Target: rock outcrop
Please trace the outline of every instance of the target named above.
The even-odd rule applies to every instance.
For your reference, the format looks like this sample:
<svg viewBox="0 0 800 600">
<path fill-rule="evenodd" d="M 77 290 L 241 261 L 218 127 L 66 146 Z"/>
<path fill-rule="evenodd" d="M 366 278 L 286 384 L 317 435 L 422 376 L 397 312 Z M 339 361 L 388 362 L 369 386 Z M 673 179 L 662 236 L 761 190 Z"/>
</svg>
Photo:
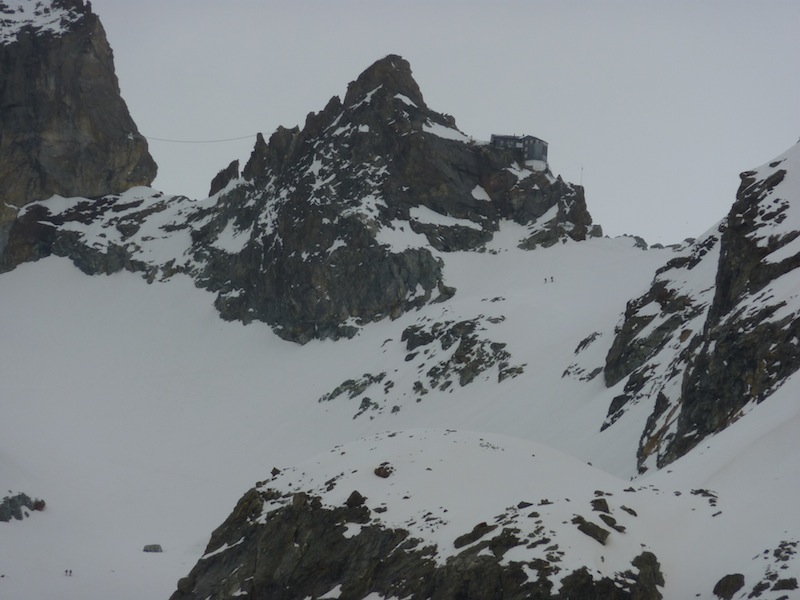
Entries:
<svg viewBox="0 0 800 600">
<path fill-rule="evenodd" d="M 234 160 L 224 169 L 219 172 L 212 180 L 210 185 L 209 196 L 210 197 L 223 189 L 233 180 L 238 179 L 240 175 L 239 170 L 239 160 Z"/>
<path fill-rule="evenodd" d="M 664 466 L 692 449 L 702 439 L 727 427 L 750 407 L 763 401 L 800 367 L 800 305 L 784 290 L 796 288 L 800 263 L 800 215 L 793 206 L 800 197 L 800 144 L 758 170 L 743 173 L 737 199 L 726 219 L 659 270 L 648 293 L 629 302 L 624 318 L 606 359 L 605 380 L 610 387 L 624 381 L 624 391 L 612 401 L 605 427 L 612 425 L 632 404 L 645 401 L 653 402 L 652 412 L 642 435 L 638 455 L 640 471 L 652 466 Z"/>
<path fill-rule="evenodd" d="M 600 234 L 587 211 L 582 188 L 521 163 L 512 151 L 474 142 L 457 129 L 453 118 L 428 108 L 405 60 L 392 54 L 376 62 L 349 85 L 343 101 L 334 96 L 321 112 L 309 114 L 303 128 L 278 128 L 267 141 L 261 134 L 242 173 L 234 162 L 212 181 L 213 198 L 197 204 L 181 197 L 167 198 L 141 190 L 92 202 L 42 203 L 22 213 L 10 234 L 12 245 L 3 260 L 6 267 L 53 252 L 73 259 L 87 273 L 107 273 L 122 268 L 144 271 L 150 280 L 183 271 L 217 294 L 216 306 L 225 319 L 267 321 L 282 338 L 303 343 L 311 339 L 352 336 L 361 325 L 452 296 L 457 291 L 444 285 L 442 251 L 483 251 L 504 219 L 526 226 L 520 246 L 528 249 Z M 150 251 L 156 246 L 170 246 L 170 254 Z"/>
<path fill-rule="evenodd" d="M 595 579 L 584 567 L 564 576 L 557 587 L 546 575 L 549 566 L 541 563 L 542 575 L 539 579 L 528 578 L 525 562 L 502 562 L 503 543 L 514 545 L 519 543 L 509 531 L 461 552 L 441 566 L 431 558 L 431 548 L 422 546 L 405 531 L 373 525 L 364 525 L 356 536 L 347 535 L 348 524 L 369 524 L 371 511 L 365 506 L 325 508 L 318 498 L 300 492 L 289 499 L 284 507 L 264 515 L 264 502 L 280 496 L 277 491 L 252 489 L 244 495 L 226 522 L 214 532 L 203 557 L 186 577 L 181 579 L 170 600 L 221 600 L 240 595 L 256 600 L 289 600 L 297 598 L 335 598 L 358 600 L 374 597 L 445 600 L 456 598 L 464 600 L 554 600 L 558 599 L 659 600 L 663 597 L 658 589 L 664 582 L 657 559 L 651 552 L 644 552 L 631 562 L 636 571 L 625 573 L 625 583 L 605 577 Z"/>
<path fill-rule="evenodd" d="M 721 251 L 714 298 L 710 307 L 702 344 L 683 384 L 683 406 L 679 416 L 675 436 L 668 444 L 661 460 L 662 464 L 686 453 L 707 435 L 720 430 L 741 416 L 741 412 L 748 404 L 761 402 L 800 367 L 800 308 L 782 290 L 797 284 L 800 261 L 800 218 L 793 206 L 797 202 L 800 190 L 797 180 L 800 167 L 800 144 L 786 154 L 757 171 L 743 173 L 737 198 L 727 218 L 727 226 L 720 241 Z"/>
<path fill-rule="evenodd" d="M 156 174 L 156 165 L 148 152 L 147 142 L 139 133 L 120 94 L 111 51 L 103 27 L 88 2 L 81 0 L 50 0 L 0 3 L 0 200 L 0 252 L 18 208 L 53 195 L 95 197 L 122 192 L 135 185 L 150 185 Z"/>
<path fill-rule="evenodd" d="M 29 511 L 43 511 L 46 505 L 44 500 L 38 499 L 31 499 L 27 494 L 21 493 L 7 496 L 0 501 L 0 522 L 8 522 L 12 519 L 21 520 L 29 516 Z"/>
<path fill-rule="evenodd" d="M 665 583 L 658 558 L 648 549 L 634 512 L 619 503 L 624 493 L 627 501 L 651 503 L 659 492 L 645 489 L 631 494 L 615 487 L 613 492 L 594 489 L 590 482 L 574 487 L 566 498 L 558 480 L 546 486 L 537 477 L 552 469 L 548 459 L 532 455 L 527 448 L 504 446 L 509 440 L 450 430 L 416 430 L 384 433 L 341 446 L 296 467 L 273 469 L 272 476 L 244 494 L 226 521 L 214 531 L 205 552 L 188 575 L 180 580 L 171 600 L 217 600 L 245 595 L 252 599 L 331 598 L 358 600 L 376 597 L 443 600 L 588 599 L 592 598 L 658 600 Z M 585 526 L 600 494 L 603 498 L 603 520 L 610 528 L 602 538 Z M 529 478 L 518 482 L 499 466 L 508 459 Z M 473 462 L 494 467 L 478 483 Z M 589 466 L 576 462 L 576 472 L 561 479 L 591 475 Z M 473 501 L 501 481 L 507 486 L 485 496 L 490 502 Z M 700 501 L 684 508 L 704 510 Z M 530 496 L 546 489 L 550 497 Z M 601 553 L 609 551 L 608 564 Z M 378 465 L 375 456 L 387 459 Z"/>
</svg>

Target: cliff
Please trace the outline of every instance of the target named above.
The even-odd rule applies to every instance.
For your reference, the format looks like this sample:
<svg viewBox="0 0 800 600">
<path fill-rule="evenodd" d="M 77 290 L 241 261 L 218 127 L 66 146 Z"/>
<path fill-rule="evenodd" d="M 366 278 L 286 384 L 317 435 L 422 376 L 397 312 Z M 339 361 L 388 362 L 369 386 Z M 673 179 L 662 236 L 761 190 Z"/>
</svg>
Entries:
<svg viewBox="0 0 800 600">
<path fill-rule="evenodd" d="M 743 173 L 736 200 L 726 218 L 658 271 L 648 292 L 630 301 L 606 358 L 604 373 L 607 386 L 625 385 L 623 391 L 612 401 L 604 427 L 610 427 L 635 405 L 648 402 L 650 415 L 641 438 L 639 450 L 639 468 L 663 467 L 686 453 L 709 435 L 723 430 L 765 400 L 800 367 L 800 355 L 797 345 L 800 334 L 800 307 L 791 293 L 800 261 L 800 220 L 792 204 L 800 195 L 796 174 L 800 171 L 800 145 L 755 170 Z"/>
<path fill-rule="evenodd" d="M 3 202 L 0 212 L 0 250 L 4 249 L 10 225 L 20 207 L 53 195 L 95 197 L 122 192 L 136 185 L 150 185 L 156 174 L 156 166 L 148 151 L 147 142 L 138 131 L 121 96 L 110 47 L 99 19 L 84 0 L 54 0 L 46 2 L 29 2 L 16 0 L 0 4 L 0 167 L 0 198 Z"/>
<path fill-rule="evenodd" d="M 204 555 L 186 577 L 180 580 L 171 600 L 221 600 L 245 595 L 253 600 L 403 598 L 414 600 L 543 600 L 558 599 L 659 600 L 664 582 L 657 556 L 647 549 L 647 534 L 637 527 L 639 505 L 661 501 L 651 490 L 621 490 L 617 481 L 539 447 L 513 443 L 508 439 L 451 431 L 416 430 L 378 435 L 336 448 L 333 452 L 284 471 L 278 470 L 243 496 L 227 520 L 213 533 Z M 484 465 L 480 481 L 475 479 L 469 465 Z M 525 477 L 508 477 L 510 464 Z M 707 511 L 702 502 L 690 501 L 699 511 Z"/>
</svg>

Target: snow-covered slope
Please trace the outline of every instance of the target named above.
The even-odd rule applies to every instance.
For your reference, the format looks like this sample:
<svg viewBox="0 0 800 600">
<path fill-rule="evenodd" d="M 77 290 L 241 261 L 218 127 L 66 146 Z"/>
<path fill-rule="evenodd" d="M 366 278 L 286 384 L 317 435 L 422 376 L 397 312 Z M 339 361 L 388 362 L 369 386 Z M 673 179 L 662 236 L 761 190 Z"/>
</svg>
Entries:
<svg viewBox="0 0 800 600">
<path fill-rule="evenodd" d="M 448 115 L 428 109 L 405 60 L 392 54 L 376 62 L 304 125 L 259 138 L 242 173 L 234 162 L 214 179 L 211 198 L 198 202 L 130 184 L 83 198 L 53 197 L 10 212 L 0 247 L 0 390 L 0 517 L 25 505 L 24 518 L 0 523 L 0 598 L 219 600 L 244 596 L 261 599 L 497 598 L 790 598 L 798 590 L 800 519 L 796 515 L 800 316 L 798 305 L 800 146 L 747 174 L 729 216 L 697 241 L 682 248 L 644 250 L 636 238 L 602 239 L 586 208 L 583 190 L 542 169 L 526 168 L 514 152 L 471 141 Z M 0 29 L 56 39 L 75 16 L 68 3 L 0 3 Z"/>
<path fill-rule="evenodd" d="M 324 499 L 334 505 L 350 487 L 361 490 L 370 506 L 387 505 L 386 522 L 411 527 L 414 534 L 440 543 L 466 533 L 482 520 L 490 524 L 511 505 L 548 499 L 556 504 L 540 511 L 543 526 L 558 535 L 565 567 L 591 558 L 592 573 L 618 574 L 643 544 L 657 555 L 666 579 L 665 598 L 710 597 L 714 583 L 727 573 L 744 572 L 749 591 L 771 568 L 783 578 L 797 574 L 794 563 L 752 557 L 797 541 L 800 527 L 786 506 L 797 491 L 791 457 L 797 419 L 795 379 L 744 419 L 674 465 L 674 471 L 635 480 L 638 432 L 615 427 L 599 432 L 612 398 L 599 377 L 587 382 L 563 375 L 581 341 L 592 331 L 610 334 L 626 301 L 647 287 L 656 268 L 675 255 L 669 250 L 640 251 L 631 239 L 596 239 L 528 252 L 517 249 L 518 226 L 507 223 L 488 252 L 443 253 L 445 282 L 460 290 L 451 300 L 368 326 L 354 339 L 294 345 L 281 340 L 264 325 L 220 321 L 211 296 L 182 277 L 150 285 L 132 273 L 87 277 L 63 259 L 48 258 L 3 275 L 0 290 L 3 377 L 0 385 L 4 406 L 0 429 L 0 478 L 5 488 L 47 500 L 47 510 L 4 525 L 0 540 L 3 598 L 166 598 L 205 550 L 209 532 L 224 519 L 240 494 L 277 467 L 285 490 L 310 489 L 342 472 L 344 478 Z M 498 383 L 499 365 L 478 373 L 473 382 L 415 393 L 415 385 L 434 366 L 448 361 L 458 344 L 444 350 L 439 340 L 419 347 L 414 358 L 402 336 L 410 326 L 474 319 L 479 336 L 500 344 L 520 371 Z M 613 532 L 606 547 L 577 531 L 575 514 L 600 523 L 590 507 L 596 489 L 613 495 L 607 499 L 625 534 Z M 357 393 L 329 394 L 345 381 L 386 372 L 384 380 Z M 396 473 L 384 481 L 370 473 L 384 461 L 395 465 Z M 414 516 L 446 508 L 433 528 Z M 162 544 L 162 554 L 144 554 L 144 544 Z M 718 506 L 691 491 L 709 488 Z M 351 447 L 338 463 L 335 446 Z M 531 527 L 520 513 L 504 517 Z M 621 510 L 617 503 L 635 510 L 637 518 Z M 701 561 L 690 549 L 705 547 Z"/>
<path fill-rule="evenodd" d="M 594 319 L 615 320 L 618 305 L 644 284 L 662 256 L 633 249 L 627 240 L 598 240 L 531 253 L 510 248 L 496 253 L 453 255 L 446 281 L 460 287 L 459 304 L 434 305 L 396 320 L 374 324 L 356 339 L 295 345 L 281 341 L 264 326 L 221 322 L 212 306 L 213 296 L 195 289 L 187 278 L 149 285 L 131 273 L 87 277 L 63 259 L 45 259 L 2 275 L 2 328 L 8 341 L 2 348 L 4 415 L 0 440 L 3 487 L 46 499 L 49 508 L 24 522 L 6 525 L 21 536 L 2 536 L 6 589 L 36 590 L 45 585 L 115 586 L 111 571 L 136 577 L 143 560 L 153 571 L 137 585 L 160 585 L 160 593 L 145 594 L 131 586 L 131 597 L 166 596 L 202 551 L 209 532 L 226 514 L 239 494 L 275 466 L 290 465 L 363 435 L 412 427 L 447 427 L 500 432 L 529 437 L 538 434 L 585 459 L 597 448 L 596 420 L 575 409 L 591 404 L 591 394 L 574 397 L 556 359 L 569 356 Z M 498 384 L 496 371 L 463 388 L 458 385 L 418 397 L 410 393 L 417 376 L 418 363 L 404 360 L 403 329 L 426 317 L 438 319 L 443 315 L 507 317 L 490 331 L 494 341 L 507 343 L 515 364 L 527 364 L 524 374 Z M 318 400 L 347 378 L 388 370 L 396 383 L 399 412 L 372 410 L 354 419 L 362 399 L 342 397 L 324 403 Z M 595 274 L 607 264 L 606 278 L 617 282 L 606 295 L 597 293 Z M 141 556 L 142 545 L 161 542 L 166 551 L 160 556 Z M 632 445 L 616 467 L 632 472 Z M 61 580 L 66 567 L 76 571 L 71 581 Z M 43 566 L 42 543 L 51 548 Z M 561 436 L 553 429 L 561 421 Z"/>
</svg>

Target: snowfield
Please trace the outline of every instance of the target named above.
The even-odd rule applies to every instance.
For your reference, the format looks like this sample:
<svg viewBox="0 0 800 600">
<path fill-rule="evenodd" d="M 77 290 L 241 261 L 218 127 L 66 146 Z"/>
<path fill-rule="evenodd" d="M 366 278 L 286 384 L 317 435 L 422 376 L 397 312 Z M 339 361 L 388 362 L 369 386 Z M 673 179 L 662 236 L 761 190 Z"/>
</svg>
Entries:
<svg viewBox="0 0 800 600">
<path fill-rule="evenodd" d="M 665 599 L 713 598 L 712 587 L 724 574 L 745 574 L 741 598 L 772 571 L 782 579 L 800 576 L 800 566 L 789 551 L 800 541 L 800 520 L 795 505 L 799 490 L 800 379 L 792 376 L 769 400 L 665 470 L 636 478 L 636 450 L 642 428 L 620 424 L 599 432 L 617 388 L 606 389 L 600 376 L 588 382 L 563 376 L 581 342 L 594 332 L 608 344 L 628 300 L 647 290 L 655 270 L 675 254 L 672 250 L 638 250 L 632 238 L 596 239 L 526 252 L 515 247 L 527 230 L 507 223 L 483 252 L 444 253 L 445 283 L 458 289 L 452 300 L 365 327 L 355 339 L 294 344 L 280 340 L 266 325 L 223 322 L 213 307 L 213 295 L 195 288 L 186 276 L 150 284 L 132 273 L 87 277 L 65 260 L 53 257 L 21 266 L 0 278 L 0 366 L 0 486 L 46 500 L 47 507 L 23 520 L 0 524 L 0 599 L 166 599 L 203 553 L 210 535 L 257 480 L 284 490 L 318 490 L 325 504 L 340 505 L 355 488 L 374 506 L 384 505 L 383 522 L 438 545 L 437 561 L 453 553 L 453 541 L 481 522 L 513 525 L 533 535 L 540 524 L 558 542 L 565 572 L 585 564 L 593 573 L 612 574 L 630 568 L 630 560 L 644 548 L 656 553 L 666 578 Z M 480 336 L 502 344 L 521 373 L 498 382 L 498 368 L 487 369 L 470 383 L 419 395 L 414 389 L 422 374 L 448 353 L 409 352 L 400 336 L 408 326 L 477 319 Z M 624 533 L 614 531 L 604 547 L 577 530 L 573 517 L 597 520 L 590 501 L 605 497 Z M 345 381 L 384 373 L 386 378 L 365 392 L 372 404 L 346 394 L 319 401 Z M 544 550 L 514 548 L 505 559 L 519 561 Z M 646 419 L 650 409 L 637 405 L 623 419 Z M 387 462 L 394 470 L 389 478 L 376 477 L 374 469 Z M 774 599 L 793 592 L 765 590 L 760 597 Z M 143 553 L 145 544 L 161 544 L 164 553 Z M 603 366 L 603 353 L 581 359 Z M 328 492 L 323 484 L 336 475 L 338 483 Z"/>
</svg>

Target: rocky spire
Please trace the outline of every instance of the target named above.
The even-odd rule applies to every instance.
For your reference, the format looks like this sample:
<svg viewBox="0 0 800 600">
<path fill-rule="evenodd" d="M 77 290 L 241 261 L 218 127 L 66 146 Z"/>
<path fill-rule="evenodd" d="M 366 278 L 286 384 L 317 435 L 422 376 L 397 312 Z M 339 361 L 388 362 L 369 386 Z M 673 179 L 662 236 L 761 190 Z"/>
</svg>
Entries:
<svg viewBox="0 0 800 600">
<path fill-rule="evenodd" d="M 54 0 L 34 2 L 17 1 L 0 3 L 0 107 L 0 198 L 5 209 L 0 216 L 0 230 L 13 219 L 17 208 L 52 195 L 95 197 L 123 191 L 138 185 L 149 185 L 155 177 L 157 167 L 121 96 L 110 47 L 99 18 L 91 12 L 91 5 L 80 0 Z"/>
<path fill-rule="evenodd" d="M 350 107 L 361 101 L 371 92 L 381 87 L 391 95 L 400 94 L 408 98 L 420 108 L 427 108 L 423 99 L 421 91 L 412 76 L 410 65 L 406 60 L 397 55 L 390 54 L 374 63 L 369 67 L 354 81 L 349 84 L 347 90 L 344 101 L 344 107 Z"/>
</svg>

